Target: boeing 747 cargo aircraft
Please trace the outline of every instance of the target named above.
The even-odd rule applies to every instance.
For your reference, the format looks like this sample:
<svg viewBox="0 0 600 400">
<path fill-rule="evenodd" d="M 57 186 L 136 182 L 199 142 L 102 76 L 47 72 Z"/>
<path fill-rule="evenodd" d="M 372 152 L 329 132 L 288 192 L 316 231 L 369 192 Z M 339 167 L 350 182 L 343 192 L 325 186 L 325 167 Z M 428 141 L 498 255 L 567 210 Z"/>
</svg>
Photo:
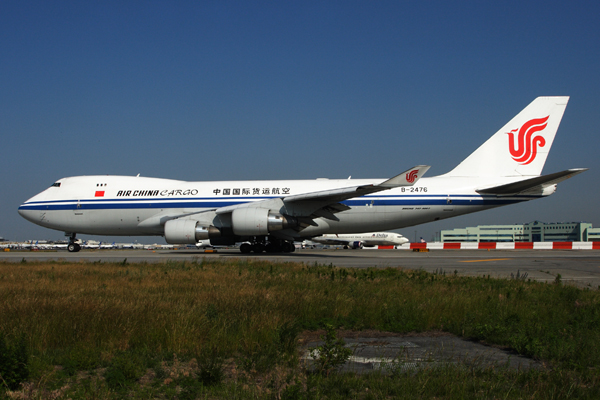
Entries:
<svg viewBox="0 0 600 400">
<path fill-rule="evenodd" d="M 47 189 L 23 203 L 18 211 L 27 220 L 48 228 L 63 231 L 70 237 L 68 251 L 80 251 L 80 246 L 75 242 L 77 233 L 96 235 L 161 235 L 171 244 L 192 244 L 208 239 L 213 246 L 249 242 L 240 248 L 242 252 L 294 252 L 294 242 L 326 234 L 341 234 L 392 230 L 497 207 L 545 197 L 555 192 L 556 184 L 586 170 L 581 168 L 540 175 L 568 101 L 569 97 L 538 97 L 456 167 L 446 174 L 420 179 L 430 167 L 419 165 L 388 179 L 359 179 L 191 182 L 165 179 L 127 176 L 79 176 L 59 179 Z"/>
</svg>

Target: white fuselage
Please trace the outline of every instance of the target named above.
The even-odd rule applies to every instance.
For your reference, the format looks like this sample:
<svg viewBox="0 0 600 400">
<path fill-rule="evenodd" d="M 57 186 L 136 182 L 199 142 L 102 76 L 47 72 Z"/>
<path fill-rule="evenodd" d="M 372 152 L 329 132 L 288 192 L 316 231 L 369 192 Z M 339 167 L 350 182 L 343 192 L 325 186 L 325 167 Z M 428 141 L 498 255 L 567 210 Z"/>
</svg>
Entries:
<svg viewBox="0 0 600 400">
<path fill-rule="evenodd" d="M 164 235 L 164 223 L 171 219 L 189 216 L 216 226 L 226 224 L 214 210 L 233 205 L 364 184 L 369 185 L 383 180 L 327 180 L 239 181 L 191 182 L 156 178 L 117 176 L 80 176 L 60 179 L 51 187 L 28 200 L 19 207 L 19 213 L 29 221 L 48 228 L 66 232 L 101 235 Z M 380 231 L 396 229 L 541 197 L 552 193 L 554 188 L 535 195 L 515 196 L 480 195 L 474 190 L 484 186 L 499 185 L 519 180 L 519 178 L 498 177 L 493 180 L 480 178 L 442 177 L 423 178 L 413 187 L 400 187 L 373 194 L 342 201 L 349 209 L 336 213 L 334 218 L 314 218 L 313 224 L 300 230 L 287 230 L 282 233 L 299 240 L 328 233 L 341 234 Z M 294 209 L 289 209 L 286 214 L 293 215 Z"/>
</svg>

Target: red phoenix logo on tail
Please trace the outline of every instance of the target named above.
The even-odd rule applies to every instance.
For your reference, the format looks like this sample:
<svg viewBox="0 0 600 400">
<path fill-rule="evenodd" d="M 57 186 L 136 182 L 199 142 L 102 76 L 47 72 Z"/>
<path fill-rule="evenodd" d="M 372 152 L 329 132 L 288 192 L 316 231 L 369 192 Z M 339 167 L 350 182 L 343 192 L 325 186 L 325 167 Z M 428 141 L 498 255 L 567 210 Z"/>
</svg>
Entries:
<svg viewBox="0 0 600 400">
<path fill-rule="evenodd" d="M 408 183 L 414 183 L 417 177 L 419 170 L 417 169 L 415 169 L 406 174 L 406 179 Z"/>
<path fill-rule="evenodd" d="M 513 159 L 517 162 L 523 165 L 529 164 L 536 158 L 538 145 L 540 147 L 544 147 L 546 142 L 544 138 L 540 135 L 534 136 L 535 133 L 541 131 L 546 128 L 549 115 L 548 117 L 529 120 L 519 129 L 515 129 L 507 133 L 509 136 L 509 150 Z M 517 133 L 517 137 L 515 139 L 515 133 Z"/>
</svg>

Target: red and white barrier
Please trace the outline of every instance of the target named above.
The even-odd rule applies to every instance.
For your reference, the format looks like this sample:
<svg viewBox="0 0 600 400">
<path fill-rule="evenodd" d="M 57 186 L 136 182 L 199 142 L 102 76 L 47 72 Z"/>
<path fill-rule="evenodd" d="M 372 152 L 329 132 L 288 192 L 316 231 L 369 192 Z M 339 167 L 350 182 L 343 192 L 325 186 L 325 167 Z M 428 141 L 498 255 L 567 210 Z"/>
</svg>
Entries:
<svg viewBox="0 0 600 400">
<path fill-rule="evenodd" d="M 457 250 L 513 250 L 523 249 L 530 250 L 600 250 L 600 242 L 478 242 L 448 242 L 444 243 L 438 242 L 433 243 L 407 243 L 397 248 L 400 249 L 408 250 L 417 249 L 442 250 L 456 249 Z"/>
</svg>

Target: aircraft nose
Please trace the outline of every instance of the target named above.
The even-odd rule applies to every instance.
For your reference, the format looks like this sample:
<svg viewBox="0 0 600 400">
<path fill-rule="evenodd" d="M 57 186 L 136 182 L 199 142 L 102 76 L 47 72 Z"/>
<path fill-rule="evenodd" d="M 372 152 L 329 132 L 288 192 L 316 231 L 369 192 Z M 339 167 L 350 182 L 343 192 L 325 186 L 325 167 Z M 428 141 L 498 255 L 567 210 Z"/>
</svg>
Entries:
<svg viewBox="0 0 600 400">
<path fill-rule="evenodd" d="M 34 218 L 33 213 L 34 215 L 34 211 L 26 208 L 26 204 L 23 204 L 19 207 L 18 212 L 21 216 L 29 221 L 34 222 L 33 220 Z"/>
<path fill-rule="evenodd" d="M 36 219 L 39 220 L 39 208 L 36 207 L 36 203 L 43 199 L 43 192 L 27 200 L 22 204 L 18 207 L 18 213 L 24 218 L 31 222 L 37 223 Z"/>
</svg>

